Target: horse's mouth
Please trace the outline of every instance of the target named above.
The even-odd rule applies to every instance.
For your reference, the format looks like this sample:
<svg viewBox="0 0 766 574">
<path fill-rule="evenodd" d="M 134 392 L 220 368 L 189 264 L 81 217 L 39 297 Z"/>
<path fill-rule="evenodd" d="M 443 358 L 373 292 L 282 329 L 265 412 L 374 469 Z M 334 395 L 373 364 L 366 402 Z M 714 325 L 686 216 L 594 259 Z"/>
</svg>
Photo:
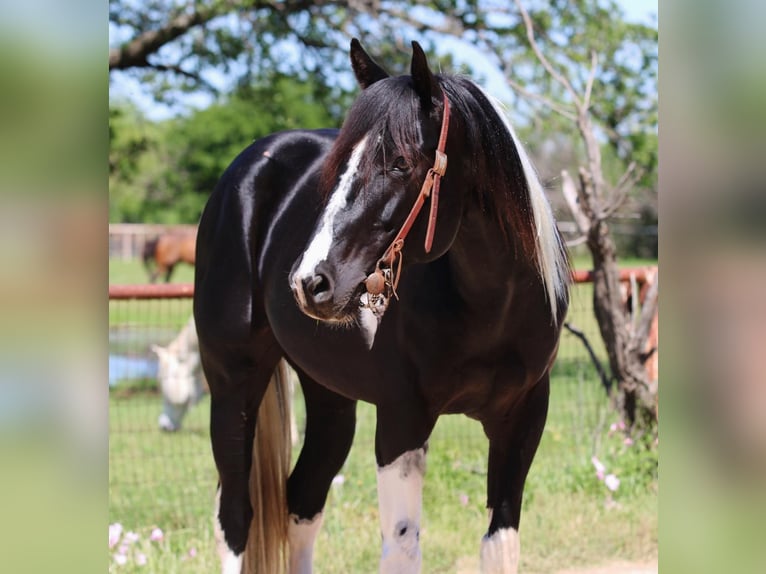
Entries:
<svg viewBox="0 0 766 574">
<path fill-rule="evenodd" d="M 357 324 L 359 309 L 362 305 L 361 301 L 366 289 L 363 282 L 362 282 L 346 296 L 340 301 L 333 301 L 332 304 L 315 305 L 312 301 L 301 298 L 301 293 L 297 290 L 293 289 L 293 294 L 295 298 L 298 308 L 307 316 L 330 325 L 342 328 L 352 328 Z"/>
</svg>

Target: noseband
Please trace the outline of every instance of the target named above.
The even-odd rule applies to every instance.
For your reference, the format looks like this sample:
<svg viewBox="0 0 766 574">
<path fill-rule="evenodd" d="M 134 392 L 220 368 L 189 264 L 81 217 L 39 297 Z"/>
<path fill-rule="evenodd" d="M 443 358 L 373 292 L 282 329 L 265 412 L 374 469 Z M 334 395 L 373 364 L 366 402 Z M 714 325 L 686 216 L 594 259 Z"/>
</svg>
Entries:
<svg viewBox="0 0 766 574">
<path fill-rule="evenodd" d="M 369 275 L 365 281 L 365 286 L 369 295 L 370 305 L 374 303 L 373 299 L 379 299 L 385 290 L 396 296 L 396 288 L 398 284 L 402 266 L 402 251 L 405 239 L 410 231 L 427 198 L 431 198 L 430 212 L 424 245 L 426 254 L 430 252 L 432 245 L 436 222 L 441 177 L 445 175 L 447 164 L 447 157 L 445 150 L 449 125 L 450 105 L 445 93 L 443 97 L 444 108 L 440 134 L 435 156 L 434 166 L 429 169 L 416 201 L 396 236 L 377 263 L 375 271 Z M 394 274 L 393 267 L 396 262 L 396 271 Z"/>
</svg>

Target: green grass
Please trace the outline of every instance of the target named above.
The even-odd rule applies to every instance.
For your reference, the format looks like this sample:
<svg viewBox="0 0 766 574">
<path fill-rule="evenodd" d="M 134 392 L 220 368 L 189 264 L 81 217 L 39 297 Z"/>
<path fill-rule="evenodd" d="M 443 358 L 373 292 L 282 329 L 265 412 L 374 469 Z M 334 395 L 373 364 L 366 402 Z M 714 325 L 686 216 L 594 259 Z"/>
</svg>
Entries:
<svg viewBox="0 0 766 574">
<path fill-rule="evenodd" d="M 589 460 L 594 448 L 594 429 L 605 428 L 611 419 L 600 391 L 589 381 L 560 378 L 554 381 L 549 420 L 526 487 L 522 527 L 522 572 L 551 572 L 564 567 L 604 562 L 612 559 L 641 560 L 657 556 L 656 482 L 650 480 L 644 489 L 618 490 L 611 503 L 604 486 L 595 479 Z M 118 522 L 139 533 L 152 572 L 208 572 L 218 570 L 212 539 L 211 510 L 216 479 L 207 433 L 207 398 L 191 412 L 181 433 L 161 434 L 156 428 L 156 418 L 161 408 L 157 394 L 143 393 L 122 397 L 113 392 L 110 401 L 110 522 Z M 485 492 L 487 442 L 478 423 L 460 415 L 441 418 L 431 438 L 424 494 L 421 540 L 424 559 L 423 573 L 456 572 L 458 567 L 476 571 L 480 539 L 486 528 Z M 346 572 L 376 572 L 380 541 L 373 446 L 374 410 L 370 405 L 359 404 L 356 440 L 342 472 L 345 482 L 332 487 L 315 553 L 316 574 Z M 149 531 L 157 525 L 169 536 L 162 544 L 148 542 Z M 304 416 L 300 396 L 295 401 L 300 422 Z M 193 559 L 187 555 L 192 547 L 199 553 Z M 127 566 L 118 571 L 134 571 Z"/>
<path fill-rule="evenodd" d="M 548 422 L 525 489 L 521 530 L 522 547 L 521 572 L 548 573 L 565 568 L 604 563 L 614 559 L 641 560 L 657 558 L 657 497 L 656 460 L 649 461 L 655 473 L 638 472 L 646 462 L 606 430 L 615 419 L 578 340 L 565 332 L 554 371 Z M 216 481 L 208 435 L 208 398 L 191 411 L 180 433 L 162 434 L 155 425 L 161 409 L 161 397 L 151 390 L 151 381 L 143 381 L 134 393 L 114 388 L 110 394 L 110 495 L 109 518 L 138 533 L 140 539 L 131 547 L 129 563 L 121 567 L 110 559 L 110 572 L 198 573 L 219 571 L 212 535 L 212 502 Z M 485 505 L 487 442 L 478 423 L 463 416 L 441 417 L 431 438 L 424 492 L 421 538 L 424 573 L 477 572 L 479 545 L 488 523 Z M 374 408 L 360 403 L 355 443 L 341 473 L 346 481 L 331 488 L 315 555 L 316 574 L 376 572 L 380 548 L 374 451 Z M 170 337 L 188 318 L 192 308 L 189 300 L 110 302 L 110 326 L 126 337 L 114 337 L 113 350 L 142 353 L 153 339 Z M 575 287 L 569 319 L 586 331 L 603 356 L 590 306 L 592 289 L 587 285 Z M 589 458 L 596 453 L 623 482 L 613 497 L 596 478 Z M 112 282 L 141 282 L 141 265 L 109 265 Z M 152 527 L 159 527 L 166 533 L 163 542 L 148 541 Z M 304 417 L 301 396 L 294 401 L 299 422 Z M 147 564 L 139 567 L 135 562 L 138 552 L 146 556 Z"/>
</svg>

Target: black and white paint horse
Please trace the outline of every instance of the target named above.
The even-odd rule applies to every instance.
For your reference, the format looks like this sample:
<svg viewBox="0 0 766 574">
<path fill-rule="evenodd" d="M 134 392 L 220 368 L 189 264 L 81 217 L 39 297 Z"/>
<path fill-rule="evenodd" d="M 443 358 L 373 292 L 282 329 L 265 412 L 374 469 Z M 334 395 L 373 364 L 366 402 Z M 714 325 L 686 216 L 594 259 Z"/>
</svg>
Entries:
<svg viewBox="0 0 766 574">
<path fill-rule="evenodd" d="M 461 412 L 481 422 L 489 440 L 487 502 L 491 517 L 480 551 L 483 572 L 517 572 L 519 554 L 518 532 L 523 486 L 542 433 L 548 406 L 550 372 L 568 302 L 569 267 L 552 213 L 532 165 L 499 106 L 467 78 L 431 73 L 421 47 L 415 42 L 410 75 L 390 77 L 353 40 L 350 57 L 361 91 L 341 130 L 294 131 L 275 134 L 252 143 L 227 169 L 206 207 L 199 228 L 194 308 L 202 358 L 212 397 L 211 420 L 212 446 L 220 480 L 216 506 L 216 531 L 224 572 L 254 571 L 276 572 L 284 552 L 289 573 L 308 573 L 329 487 L 348 454 L 354 434 L 356 400 L 375 404 L 377 416 L 375 447 L 382 544 L 380 572 L 413 573 L 421 569 L 419 535 L 427 440 L 440 414 Z M 280 457 L 285 452 L 262 419 L 275 411 L 258 407 L 283 359 L 298 371 L 307 406 L 306 442 L 288 479 L 286 462 L 262 459 L 261 444 Z M 270 419 L 286 427 L 285 416 Z"/>
</svg>

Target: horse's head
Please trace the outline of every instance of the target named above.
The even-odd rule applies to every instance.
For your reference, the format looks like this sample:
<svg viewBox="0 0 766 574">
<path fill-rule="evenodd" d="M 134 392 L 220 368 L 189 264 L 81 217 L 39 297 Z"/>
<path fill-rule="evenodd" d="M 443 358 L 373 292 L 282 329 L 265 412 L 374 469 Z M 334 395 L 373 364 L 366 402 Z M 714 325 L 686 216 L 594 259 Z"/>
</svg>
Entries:
<svg viewBox="0 0 766 574">
<path fill-rule="evenodd" d="M 435 259 L 447 250 L 456 233 L 462 208 L 462 197 L 448 188 L 441 196 L 432 241 L 424 242 L 429 222 L 437 213 L 429 214 L 429 207 L 413 214 L 413 206 L 430 195 L 421 193 L 427 178 L 433 179 L 436 158 L 444 121 L 446 101 L 438 80 L 431 72 L 421 47 L 414 42 L 410 76 L 391 77 L 368 56 L 355 39 L 351 45 L 351 62 L 362 92 L 352 107 L 336 142 L 325 163 L 320 187 L 327 200 L 307 248 L 296 262 L 290 275 L 290 284 L 302 312 L 318 319 L 343 324 L 353 324 L 359 317 L 359 307 L 386 298 L 390 295 L 399 263 L 425 262 Z M 381 295 L 371 298 L 375 290 L 365 285 L 366 278 L 378 268 L 384 270 L 387 289 L 381 284 Z M 391 242 L 402 237 L 403 224 L 409 231 L 401 255 Z M 454 187 L 455 175 L 444 179 Z M 445 148 L 447 128 L 440 144 Z M 405 223 L 410 218 L 412 230 Z"/>
</svg>

